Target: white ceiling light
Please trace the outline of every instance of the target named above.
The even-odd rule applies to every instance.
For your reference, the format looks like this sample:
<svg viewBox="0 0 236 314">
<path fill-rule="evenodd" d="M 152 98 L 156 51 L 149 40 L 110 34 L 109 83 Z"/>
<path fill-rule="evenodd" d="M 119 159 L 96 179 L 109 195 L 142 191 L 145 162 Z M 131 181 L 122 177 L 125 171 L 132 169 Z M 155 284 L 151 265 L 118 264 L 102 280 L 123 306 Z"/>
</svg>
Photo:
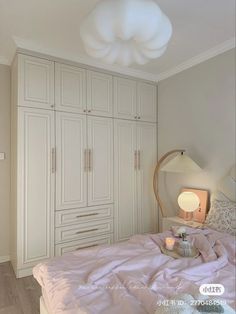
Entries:
<svg viewBox="0 0 236 314">
<path fill-rule="evenodd" d="M 151 0 L 101 0 L 82 22 L 80 30 L 81 37 L 84 43 L 86 52 L 91 56 L 102 60 L 108 63 L 116 63 L 127 66 L 133 63 L 143 64 L 147 63 L 150 59 L 154 59 L 159 57 L 165 52 L 172 33 L 172 26 L 167 16 L 163 13 L 155 2 Z"/>
</svg>

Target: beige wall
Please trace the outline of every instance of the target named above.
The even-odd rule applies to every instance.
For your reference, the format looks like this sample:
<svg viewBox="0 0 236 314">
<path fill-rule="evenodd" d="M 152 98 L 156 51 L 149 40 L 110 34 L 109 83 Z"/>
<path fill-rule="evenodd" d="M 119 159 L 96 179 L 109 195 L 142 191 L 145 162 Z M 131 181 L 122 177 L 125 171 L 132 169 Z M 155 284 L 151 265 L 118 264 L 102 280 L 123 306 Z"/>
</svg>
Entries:
<svg viewBox="0 0 236 314">
<path fill-rule="evenodd" d="M 217 183 L 224 176 L 235 161 L 235 49 L 233 49 L 160 82 L 158 86 L 158 151 L 159 157 L 164 153 L 175 148 L 186 148 L 189 154 L 203 169 L 202 173 L 185 175 L 183 174 L 162 174 L 161 181 L 161 192 L 167 206 L 169 215 L 174 215 L 177 208 L 177 197 L 181 187 L 192 187 L 209 189 L 212 192 L 216 187 Z"/>
<path fill-rule="evenodd" d="M 6 160 L 0 160 L 0 262 L 8 258 L 9 254 L 9 215 L 10 207 L 9 203 L 10 199 L 10 67 L 5 65 L 0 65 L 0 152 L 5 152 L 6 156 Z"/>
</svg>

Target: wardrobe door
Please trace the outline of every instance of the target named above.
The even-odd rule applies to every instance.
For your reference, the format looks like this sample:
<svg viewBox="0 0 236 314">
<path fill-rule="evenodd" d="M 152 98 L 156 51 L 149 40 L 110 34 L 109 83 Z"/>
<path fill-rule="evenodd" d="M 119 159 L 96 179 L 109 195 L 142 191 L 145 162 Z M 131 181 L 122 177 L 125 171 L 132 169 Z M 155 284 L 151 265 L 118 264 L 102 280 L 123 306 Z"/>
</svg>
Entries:
<svg viewBox="0 0 236 314">
<path fill-rule="evenodd" d="M 63 64 L 56 63 L 55 68 L 55 97 L 56 109 L 62 111 L 80 113 L 86 113 L 86 70 L 76 67 Z"/>
<path fill-rule="evenodd" d="M 113 111 L 112 82 L 112 76 L 107 74 L 91 71 L 87 71 L 87 104 L 88 114 L 93 115 L 101 116 L 112 117 Z"/>
<path fill-rule="evenodd" d="M 88 133 L 88 205 L 91 206 L 95 205 L 113 203 L 113 120 L 109 118 L 93 117 L 89 116 L 87 117 Z"/>
<path fill-rule="evenodd" d="M 19 210 L 18 214 L 17 231 L 17 242 L 19 243 L 18 254 L 19 258 L 17 268 L 23 268 L 33 266 L 41 260 L 52 257 L 54 252 L 53 243 L 54 245 L 54 162 L 52 154 L 54 145 L 54 113 L 49 110 L 45 110 L 22 107 L 18 109 L 18 191 L 18 206 Z"/>
<path fill-rule="evenodd" d="M 137 232 L 137 197 L 136 174 L 136 123 L 131 121 L 119 120 L 115 120 L 114 131 L 115 147 L 114 152 L 115 168 L 114 166 L 115 174 L 115 224 L 115 240 L 120 241 L 128 239 Z"/>
<path fill-rule="evenodd" d="M 156 86 L 146 83 L 142 82 L 138 82 L 137 85 L 137 104 L 138 120 L 143 121 L 152 122 L 156 122 L 157 118 L 157 102 L 156 95 L 157 91 Z"/>
<path fill-rule="evenodd" d="M 18 77 L 19 79 L 19 91 L 18 106 L 24 106 L 46 109 L 52 109 L 54 106 L 54 62 L 45 59 L 32 57 L 23 55 L 18 55 L 19 73 Z"/>
<path fill-rule="evenodd" d="M 157 210 L 156 203 L 153 190 L 153 175 L 154 171 L 157 161 L 157 133 L 156 124 L 137 122 L 137 147 L 138 151 L 137 162 L 137 179 L 138 201 L 138 232 L 141 233 L 155 232 L 157 227 Z"/>
<path fill-rule="evenodd" d="M 131 80 L 117 77 L 115 77 L 114 80 L 114 117 L 116 118 L 127 119 L 135 120 L 137 116 L 137 108 L 136 99 L 137 101 L 136 92 L 136 81 Z"/>
<path fill-rule="evenodd" d="M 83 207 L 87 205 L 87 197 L 86 150 L 86 116 L 72 113 L 56 112 L 56 154 L 57 158 L 56 163 L 56 210 Z"/>
</svg>

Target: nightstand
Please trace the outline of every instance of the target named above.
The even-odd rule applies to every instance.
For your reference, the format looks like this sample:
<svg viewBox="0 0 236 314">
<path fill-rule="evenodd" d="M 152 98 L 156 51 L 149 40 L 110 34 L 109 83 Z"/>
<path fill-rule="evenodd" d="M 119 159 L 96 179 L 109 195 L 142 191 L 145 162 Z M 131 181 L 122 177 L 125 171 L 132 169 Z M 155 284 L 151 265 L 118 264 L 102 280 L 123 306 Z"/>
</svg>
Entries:
<svg viewBox="0 0 236 314">
<path fill-rule="evenodd" d="M 176 216 L 172 217 L 164 217 L 162 220 L 162 232 L 169 230 L 170 230 L 171 226 L 177 225 L 180 226 L 188 226 L 194 228 L 198 228 L 203 226 L 203 224 L 198 222 L 191 221 L 187 221 L 183 219 L 178 217 L 179 216 Z"/>
</svg>

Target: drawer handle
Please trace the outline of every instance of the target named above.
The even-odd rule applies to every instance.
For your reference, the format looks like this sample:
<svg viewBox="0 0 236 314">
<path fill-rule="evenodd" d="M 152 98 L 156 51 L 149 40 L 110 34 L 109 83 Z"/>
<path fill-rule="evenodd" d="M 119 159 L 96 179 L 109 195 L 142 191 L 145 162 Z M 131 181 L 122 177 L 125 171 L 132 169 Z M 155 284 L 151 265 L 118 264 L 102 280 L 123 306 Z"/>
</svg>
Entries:
<svg viewBox="0 0 236 314">
<path fill-rule="evenodd" d="M 97 244 L 92 244 L 94 245 L 85 246 L 75 249 L 77 250 L 84 249 L 94 247 L 99 245 Z"/>
<path fill-rule="evenodd" d="M 95 229 L 92 229 L 81 231 L 76 232 L 76 234 L 79 234 L 89 232 L 100 230 L 97 228 L 93 228 Z"/>
<path fill-rule="evenodd" d="M 93 213 L 89 214 L 81 215 L 76 216 L 76 218 L 79 218 L 93 216 L 98 215 L 98 213 Z"/>
</svg>

